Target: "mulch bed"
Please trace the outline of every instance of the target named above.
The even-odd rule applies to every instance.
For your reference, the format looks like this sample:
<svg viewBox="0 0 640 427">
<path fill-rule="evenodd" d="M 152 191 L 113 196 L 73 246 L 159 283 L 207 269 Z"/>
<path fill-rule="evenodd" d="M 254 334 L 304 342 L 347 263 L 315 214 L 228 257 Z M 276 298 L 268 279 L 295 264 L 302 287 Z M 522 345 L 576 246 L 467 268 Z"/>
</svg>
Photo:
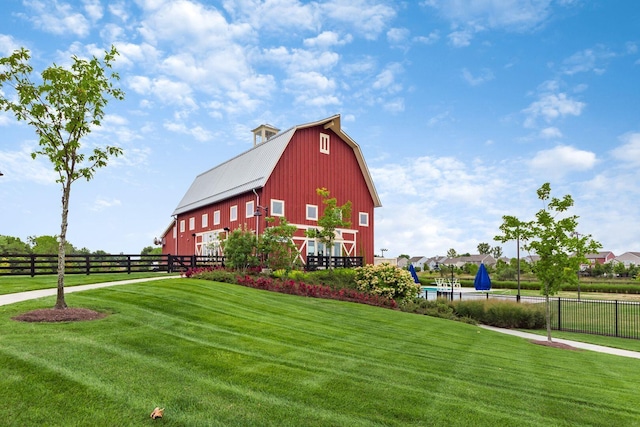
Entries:
<svg viewBox="0 0 640 427">
<path fill-rule="evenodd" d="M 12 318 L 13 320 L 27 322 L 70 322 L 94 320 L 106 317 L 107 314 L 84 308 L 74 308 L 58 309 L 52 308 L 50 309 L 39 309 L 28 312 Z"/>
<path fill-rule="evenodd" d="M 550 342 L 546 340 L 532 340 L 531 343 L 538 345 L 546 346 L 556 348 L 563 349 L 567 350 L 580 351 L 580 349 L 564 343 L 554 341 Z"/>
</svg>

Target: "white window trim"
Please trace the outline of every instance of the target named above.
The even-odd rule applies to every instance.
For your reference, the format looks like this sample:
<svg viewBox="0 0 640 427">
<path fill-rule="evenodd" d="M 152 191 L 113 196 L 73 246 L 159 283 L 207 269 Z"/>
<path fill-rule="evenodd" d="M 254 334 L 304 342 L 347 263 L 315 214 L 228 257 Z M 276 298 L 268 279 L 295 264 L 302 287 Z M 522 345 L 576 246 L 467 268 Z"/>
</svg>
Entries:
<svg viewBox="0 0 640 427">
<path fill-rule="evenodd" d="M 269 212 L 271 217 L 272 216 L 279 217 L 284 217 L 285 215 L 285 202 L 282 200 L 275 199 L 271 199 L 270 208 Z M 280 213 L 276 213 L 274 207 L 277 203 L 282 205 L 282 212 Z"/>
<path fill-rule="evenodd" d="M 253 217 L 255 212 L 255 208 L 254 201 L 248 201 L 250 202 L 246 202 L 245 211 L 245 217 L 248 218 Z"/>
<path fill-rule="evenodd" d="M 213 225 L 219 225 L 220 223 L 220 212 L 221 211 L 218 210 L 214 211 L 213 221 Z"/>
<path fill-rule="evenodd" d="M 237 205 L 234 205 L 230 207 L 230 221 L 237 221 Z"/>
<path fill-rule="evenodd" d="M 359 217 L 358 215 L 359 221 L 359 225 L 362 226 L 368 227 L 369 225 L 369 213 L 365 212 L 359 212 Z M 363 217 L 367 220 L 363 221 L 362 222 Z"/>
<path fill-rule="evenodd" d="M 195 217 L 190 217 L 189 220 L 189 229 L 190 231 L 195 230 Z"/>
<path fill-rule="evenodd" d="M 330 154 L 330 137 L 328 134 L 320 133 L 320 152 L 326 154 Z"/>
<path fill-rule="evenodd" d="M 313 220 L 317 221 L 318 219 L 318 206 L 316 205 L 307 204 L 306 207 L 306 219 L 309 220 Z M 309 215 L 309 208 L 314 208 L 315 210 L 315 217 L 313 217 Z"/>
<path fill-rule="evenodd" d="M 207 228 L 208 226 L 208 214 L 206 213 L 204 214 L 202 214 L 202 218 L 201 225 L 202 228 Z"/>
<path fill-rule="evenodd" d="M 185 220 L 183 219 L 184 220 L 180 220 L 180 231 L 181 233 L 185 232 Z"/>
</svg>

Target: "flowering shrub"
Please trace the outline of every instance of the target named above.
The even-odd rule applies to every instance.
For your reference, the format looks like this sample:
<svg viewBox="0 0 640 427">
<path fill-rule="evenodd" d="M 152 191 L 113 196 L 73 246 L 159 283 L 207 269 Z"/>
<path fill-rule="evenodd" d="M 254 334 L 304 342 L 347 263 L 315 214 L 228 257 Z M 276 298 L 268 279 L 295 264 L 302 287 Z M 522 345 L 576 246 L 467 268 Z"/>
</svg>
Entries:
<svg viewBox="0 0 640 427">
<path fill-rule="evenodd" d="M 374 295 L 378 295 L 397 300 L 411 300 L 417 296 L 420 291 L 420 285 L 415 283 L 409 271 L 385 263 L 377 265 L 368 265 L 356 268 L 355 279 L 358 290 L 369 293 Z"/>
<path fill-rule="evenodd" d="M 276 280 L 265 277 L 256 277 L 245 275 L 246 276 L 237 278 L 237 284 L 258 289 L 309 297 L 339 300 L 366 304 L 383 307 L 394 308 L 398 307 L 396 301 L 391 298 L 380 295 L 374 295 L 357 291 L 352 289 L 343 289 L 335 290 L 328 286 L 320 285 L 311 285 L 291 280 Z"/>
</svg>

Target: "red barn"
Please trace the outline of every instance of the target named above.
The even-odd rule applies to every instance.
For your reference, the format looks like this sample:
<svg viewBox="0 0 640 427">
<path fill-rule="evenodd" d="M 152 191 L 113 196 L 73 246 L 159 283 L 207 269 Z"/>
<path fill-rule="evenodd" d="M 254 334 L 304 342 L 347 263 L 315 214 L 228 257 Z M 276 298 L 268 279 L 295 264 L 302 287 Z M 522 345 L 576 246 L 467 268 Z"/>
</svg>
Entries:
<svg viewBox="0 0 640 427">
<path fill-rule="evenodd" d="M 301 261 L 306 264 L 307 255 L 328 255 L 328 251 L 320 242 L 305 236 L 305 229 L 318 227 L 317 222 L 324 212 L 322 198 L 315 193 L 317 188 L 326 187 L 340 206 L 350 200 L 352 204 L 351 227 L 337 230 L 335 244 L 331 251 L 332 256 L 362 256 L 365 263 L 374 263 L 374 208 L 382 206 L 359 146 L 341 129 L 340 114 L 316 122 L 299 125 L 282 132 L 269 125 L 263 125 L 253 130 L 255 147 L 197 176 L 173 213 L 174 221 L 162 237 L 163 253 L 178 255 L 220 255 L 219 242 L 226 237 L 225 229 L 230 230 L 245 226 L 262 234 L 266 224 L 264 216 L 283 217 L 298 229 L 294 237 Z"/>
</svg>

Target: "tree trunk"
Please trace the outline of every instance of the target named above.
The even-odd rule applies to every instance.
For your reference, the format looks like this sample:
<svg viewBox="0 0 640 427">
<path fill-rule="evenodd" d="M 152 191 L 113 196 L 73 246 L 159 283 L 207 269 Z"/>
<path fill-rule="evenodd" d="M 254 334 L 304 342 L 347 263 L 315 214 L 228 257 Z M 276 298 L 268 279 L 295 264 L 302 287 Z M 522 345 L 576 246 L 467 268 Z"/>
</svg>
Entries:
<svg viewBox="0 0 640 427">
<path fill-rule="evenodd" d="M 547 334 L 547 338 L 548 342 L 552 342 L 551 331 L 551 315 L 550 300 L 548 291 L 548 287 L 547 290 L 545 297 L 546 297 L 546 320 Z"/>
<path fill-rule="evenodd" d="M 68 307 L 65 301 L 64 288 L 65 266 L 65 254 L 66 236 L 68 221 L 68 212 L 70 188 L 71 184 L 70 179 L 67 179 L 63 185 L 62 208 L 61 230 L 59 238 L 58 259 L 58 267 L 57 271 L 58 275 L 57 282 L 57 297 L 54 309 L 64 309 Z"/>
</svg>

